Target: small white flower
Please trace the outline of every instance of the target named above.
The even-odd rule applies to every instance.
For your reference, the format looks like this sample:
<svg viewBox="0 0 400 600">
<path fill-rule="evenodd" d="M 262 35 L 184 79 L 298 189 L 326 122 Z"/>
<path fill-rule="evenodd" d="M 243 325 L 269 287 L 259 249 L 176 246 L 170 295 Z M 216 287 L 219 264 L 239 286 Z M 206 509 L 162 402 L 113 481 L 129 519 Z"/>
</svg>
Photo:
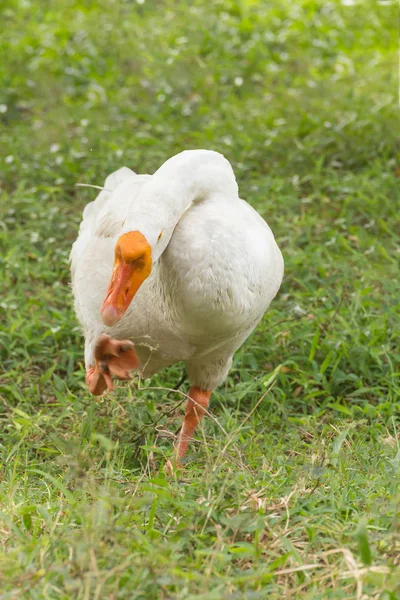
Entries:
<svg viewBox="0 0 400 600">
<path fill-rule="evenodd" d="M 137 4 L 142 5 L 144 4 L 145 0 L 136 0 Z"/>
<path fill-rule="evenodd" d="M 293 307 L 293 312 L 299 315 L 303 315 L 307 314 L 307 311 L 303 309 L 300 305 L 299 306 L 298 304 Z"/>
<path fill-rule="evenodd" d="M 5 159 L 5 163 L 8 164 L 9 164 L 13 163 L 14 159 L 14 156 L 12 155 L 8 155 Z"/>
<path fill-rule="evenodd" d="M 276 73 L 280 71 L 281 70 L 280 66 L 276 63 L 271 62 L 267 64 L 267 70 L 271 73 Z"/>
<path fill-rule="evenodd" d="M 7 112 L 8 108 L 6 104 L 0 104 L 0 114 L 5 114 L 3 113 Z"/>
<path fill-rule="evenodd" d="M 31 232 L 30 239 L 31 242 L 34 243 L 38 242 L 39 238 L 39 234 L 36 232 Z"/>
<path fill-rule="evenodd" d="M 55 153 L 59 151 L 60 147 L 60 145 L 56 143 L 55 143 L 50 146 L 50 151 L 51 153 Z"/>
<path fill-rule="evenodd" d="M 64 159 L 63 156 L 60 155 L 56 157 L 55 162 L 58 165 L 62 164 Z"/>
<path fill-rule="evenodd" d="M 87 126 L 89 122 L 88 119 L 83 119 L 80 121 L 80 125 L 83 127 L 86 127 Z"/>
<path fill-rule="evenodd" d="M 185 104 L 182 109 L 181 112 L 182 115 L 184 116 L 188 116 L 192 114 L 192 110 L 190 106 L 191 105 Z"/>
<path fill-rule="evenodd" d="M 115 153 L 118 158 L 121 158 L 123 155 L 123 150 L 121 149 L 117 149 Z"/>
<path fill-rule="evenodd" d="M 238 87 L 242 86 L 244 82 L 243 78 L 239 76 L 234 78 L 234 85 Z"/>
</svg>

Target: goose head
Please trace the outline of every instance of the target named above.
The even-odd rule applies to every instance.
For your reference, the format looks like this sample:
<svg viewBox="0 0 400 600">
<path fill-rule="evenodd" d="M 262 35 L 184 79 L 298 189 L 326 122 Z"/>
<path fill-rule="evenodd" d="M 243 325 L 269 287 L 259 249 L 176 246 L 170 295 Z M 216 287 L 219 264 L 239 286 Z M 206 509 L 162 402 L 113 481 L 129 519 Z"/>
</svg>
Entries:
<svg viewBox="0 0 400 600">
<path fill-rule="evenodd" d="M 110 327 L 116 324 L 123 316 L 130 304 L 134 296 L 142 284 L 152 271 L 152 249 L 145 236 L 138 231 L 130 231 L 120 236 L 115 246 L 113 271 L 107 292 L 101 308 L 101 314 L 103 322 Z"/>
</svg>

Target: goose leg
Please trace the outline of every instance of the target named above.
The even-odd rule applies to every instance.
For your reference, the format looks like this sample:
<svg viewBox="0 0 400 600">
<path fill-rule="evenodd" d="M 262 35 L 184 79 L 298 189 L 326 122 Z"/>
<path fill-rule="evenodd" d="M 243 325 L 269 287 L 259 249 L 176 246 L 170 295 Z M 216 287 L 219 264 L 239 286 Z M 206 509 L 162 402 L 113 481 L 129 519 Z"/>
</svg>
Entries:
<svg viewBox="0 0 400 600">
<path fill-rule="evenodd" d="M 189 444 L 200 421 L 204 415 L 208 407 L 210 398 L 212 392 L 209 390 L 203 390 L 197 387 L 190 387 L 189 396 L 186 406 L 186 410 L 183 425 L 180 434 L 177 447 L 177 460 L 178 464 L 185 455 Z"/>
<path fill-rule="evenodd" d="M 139 367 L 139 361 L 133 346 L 132 342 L 124 340 L 115 340 L 106 335 L 101 335 L 98 340 L 94 352 L 95 366 L 90 365 L 86 374 L 86 379 L 90 392 L 95 395 L 101 395 L 106 389 L 113 390 L 112 375 L 119 379 L 130 379 L 130 371 Z"/>
</svg>

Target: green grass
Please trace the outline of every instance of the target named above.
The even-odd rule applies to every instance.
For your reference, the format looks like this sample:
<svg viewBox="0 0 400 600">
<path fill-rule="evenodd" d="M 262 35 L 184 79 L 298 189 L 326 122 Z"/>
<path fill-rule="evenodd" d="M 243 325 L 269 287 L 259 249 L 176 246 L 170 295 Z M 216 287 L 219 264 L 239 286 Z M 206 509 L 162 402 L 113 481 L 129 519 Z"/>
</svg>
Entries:
<svg viewBox="0 0 400 600">
<path fill-rule="evenodd" d="M 400 495 L 399 300 L 398 265 L 400 256 L 398 111 L 396 71 L 397 9 L 395 4 L 296 1 L 151 2 L 10 0 L 3 3 L 0 60 L 1 241 L 0 504 L 0 599 L 188 600 L 400 598 Z M 94 190 L 75 187 L 76 181 L 101 185 L 109 172 L 124 164 L 136 170 L 152 172 L 167 158 L 182 149 L 200 147 L 222 150 L 234 166 L 243 196 L 269 221 L 285 256 L 286 274 L 282 289 L 260 326 L 238 354 L 225 386 L 217 390 L 184 472 L 168 478 L 162 470 L 182 418 L 181 394 L 167 394 L 183 373 L 180 364 L 147 382 L 136 382 L 96 401 L 84 387 L 83 342 L 71 305 L 68 258 L 85 203 L 94 197 Z"/>
</svg>

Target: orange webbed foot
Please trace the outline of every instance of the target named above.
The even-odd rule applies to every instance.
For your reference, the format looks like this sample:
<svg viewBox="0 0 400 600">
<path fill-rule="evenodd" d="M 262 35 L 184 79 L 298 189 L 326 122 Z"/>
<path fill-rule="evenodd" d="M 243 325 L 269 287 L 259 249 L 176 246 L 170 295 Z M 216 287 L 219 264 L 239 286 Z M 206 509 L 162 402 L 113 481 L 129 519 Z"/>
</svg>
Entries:
<svg viewBox="0 0 400 600">
<path fill-rule="evenodd" d="M 87 371 L 86 377 L 86 381 L 92 394 L 97 395 L 101 395 L 106 389 L 113 390 L 114 388 L 112 377 L 113 376 L 119 379 L 130 379 L 130 371 L 139 367 L 139 360 L 137 356 L 132 342 L 125 340 L 115 340 L 106 335 L 101 335 L 98 340 L 95 348 L 94 355 L 96 363 L 94 367 L 90 366 Z"/>
</svg>

